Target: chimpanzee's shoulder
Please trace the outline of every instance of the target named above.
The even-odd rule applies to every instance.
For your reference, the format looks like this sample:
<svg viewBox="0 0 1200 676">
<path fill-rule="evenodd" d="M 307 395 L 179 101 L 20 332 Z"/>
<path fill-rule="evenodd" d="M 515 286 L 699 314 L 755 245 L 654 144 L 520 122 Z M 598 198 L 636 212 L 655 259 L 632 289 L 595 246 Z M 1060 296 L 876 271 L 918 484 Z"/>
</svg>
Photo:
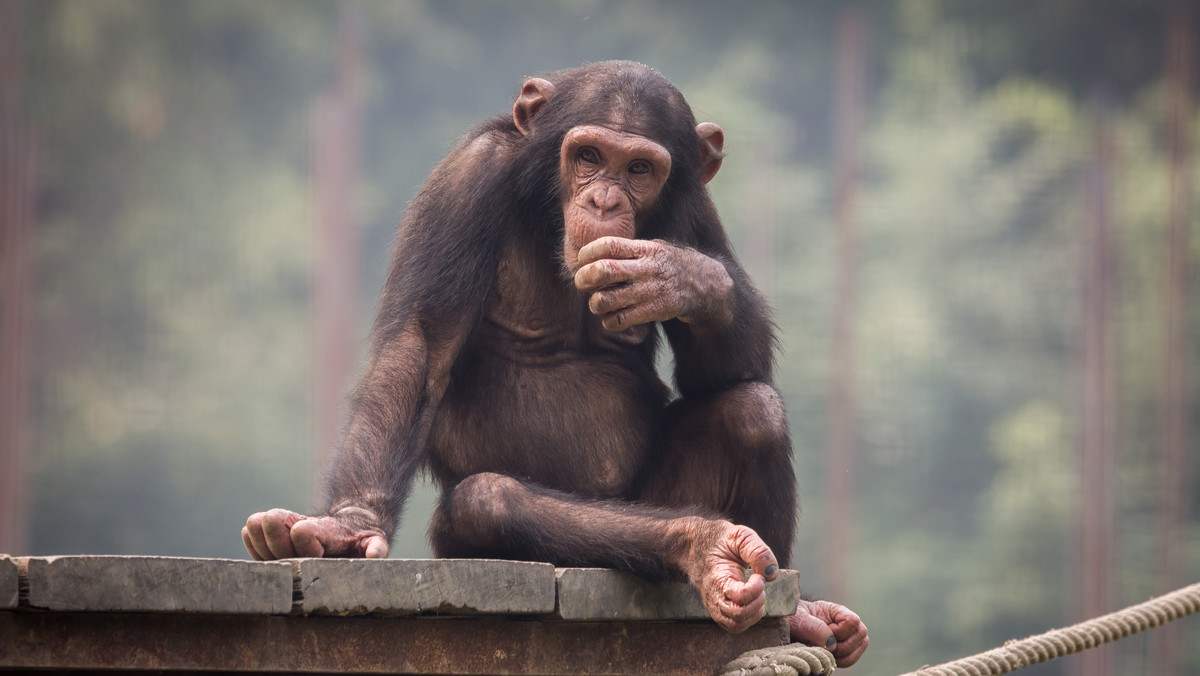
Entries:
<svg viewBox="0 0 1200 676">
<path fill-rule="evenodd" d="M 458 146 L 459 150 L 473 154 L 483 152 L 492 152 L 513 149 L 523 137 L 516 127 L 511 117 L 497 116 L 475 126 L 460 138 Z"/>
</svg>

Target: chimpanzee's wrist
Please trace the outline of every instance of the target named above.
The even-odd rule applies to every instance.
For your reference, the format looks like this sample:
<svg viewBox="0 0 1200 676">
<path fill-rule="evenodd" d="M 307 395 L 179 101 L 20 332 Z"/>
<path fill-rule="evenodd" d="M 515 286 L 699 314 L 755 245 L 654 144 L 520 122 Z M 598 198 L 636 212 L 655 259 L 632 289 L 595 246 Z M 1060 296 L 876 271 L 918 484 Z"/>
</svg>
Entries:
<svg viewBox="0 0 1200 676">
<path fill-rule="evenodd" d="M 348 524 L 359 530 L 366 530 L 375 531 L 390 537 L 391 533 L 388 521 L 382 513 L 376 508 L 369 507 L 357 502 L 342 502 L 331 506 L 327 512 L 328 516 Z"/>
<path fill-rule="evenodd" d="M 696 277 L 695 282 L 697 289 L 695 305 L 690 312 L 680 316 L 680 320 L 689 325 L 694 332 L 718 330 L 728 325 L 733 318 L 732 303 L 734 281 L 721 261 L 694 250 L 689 250 L 694 260 L 691 266 Z"/>
</svg>

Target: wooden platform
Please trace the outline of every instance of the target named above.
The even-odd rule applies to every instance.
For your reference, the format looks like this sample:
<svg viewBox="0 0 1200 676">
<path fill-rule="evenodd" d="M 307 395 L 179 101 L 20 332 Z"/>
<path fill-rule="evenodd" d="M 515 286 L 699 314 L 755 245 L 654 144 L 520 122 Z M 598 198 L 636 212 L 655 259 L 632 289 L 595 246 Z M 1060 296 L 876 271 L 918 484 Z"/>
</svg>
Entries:
<svg viewBox="0 0 1200 676">
<path fill-rule="evenodd" d="M 477 560 L 387 560 L 301 559 L 279 562 L 153 557 L 97 556 L 11 558 L 0 555 L 0 669 L 143 670 L 437 674 L 709 674 L 747 650 L 786 643 L 785 615 L 794 611 L 799 595 L 798 575 L 786 570 L 768 586 L 768 618 L 736 637 L 723 631 L 707 617 L 694 590 L 683 583 L 649 583 L 616 571 L 597 569 L 556 569 L 549 564 Z"/>
</svg>

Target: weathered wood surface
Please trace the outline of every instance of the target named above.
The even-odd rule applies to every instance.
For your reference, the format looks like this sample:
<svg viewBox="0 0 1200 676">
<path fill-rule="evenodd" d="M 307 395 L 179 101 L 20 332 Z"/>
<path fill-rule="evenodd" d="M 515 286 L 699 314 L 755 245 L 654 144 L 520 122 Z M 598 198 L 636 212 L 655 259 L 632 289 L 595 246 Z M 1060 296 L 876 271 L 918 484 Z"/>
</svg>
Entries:
<svg viewBox="0 0 1200 676">
<path fill-rule="evenodd" d="M 492 560 L 386 560 L 378 561 L 359 559 L 296 559 L 297 610 L 306 613 L 341 614 L 382 614 L 409 615 L 425 613 L 454 614 L 482 614 L 545 615 L 555 612 L 554 568 L 551 564 Z"/>
<path fill-rule="evenodd" d="M 784 615 L 793 610 L 800 594 L 796 573 L 786 570 L 768 586 L 768 618 L 738 636 L 723 632 L 705 614 L 694 589 L 683 583 L 650 583 L 615 571 L 596 569 L 555 569 L 548 564 L 478 560 L 364 560 L 302 559 L 279 562 L 153 557 L 98 556 L 0 558 L 0 669 L 94 669 L 280 672 L 379 672 L 419 674 L 708 674 L 747 650 L 781 644 L 788 639 Z"/>
<path fill-rule="evenodd" d="M 18 604 L 18 598 L 19 582 L 17 561 L 6 555 L 0 555 L 0 609 L 16 608 Z"/>
<path fill-rule="evenodd" d="M 610 569 L 584 568 L 564 568 L 557 571 L 558 616 L 567 620 L 636 620 L 691 619 L 702 620 L 710 618 L 695 590 L 685 582 L 650 582 L 626 573 Z M 767 583 L 767 596 L 766 617 L 782 617 L 795 612 L 800 592 L 797 571 L 782 570 L 775 580 Z"/>
<path fill-rule="evenodd" d="M 234 614 L 278 614 L 291 612 L 293 567 L 287 562 L 258 562 L 241 560 L 130 556 L 29 557 L 23 566 L 28 584 L 27 596 L 22 605 L 45 610 L 109 612 L 118 611 L 223 613 Z"/>
</svg>

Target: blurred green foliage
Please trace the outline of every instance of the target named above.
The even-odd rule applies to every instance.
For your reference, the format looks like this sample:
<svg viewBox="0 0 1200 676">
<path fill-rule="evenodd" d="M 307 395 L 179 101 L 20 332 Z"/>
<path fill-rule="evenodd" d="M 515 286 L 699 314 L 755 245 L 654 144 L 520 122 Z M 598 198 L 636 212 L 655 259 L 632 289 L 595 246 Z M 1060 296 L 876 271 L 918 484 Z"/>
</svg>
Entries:
<svg viewBox="0 0 1200 676">
<path fill-rule="evenodd" d="M 1091 149 L 1096 92 L 1112 97 L 1118 175 L 1111 199 L 1117 245 L 1114 362 L 1118 417 L 1117 598 L 1127 604 L 1161 592 L 1152 573 L 1162 354 L 1162 269 L 1168 198 L 1162 44 L 1172 2 L 960 3 L 908 0 L 863 4 L 869 28 L 869 84 L 863 146 L 857 360 L 859 484 L 849 602 L 871 626 L 872 644 L 859 673 L 894 673 L 993 647 L 1006 639 L 1073 622 L 1081 486 L 1078 454 L 1082 177 Z M 313 257 L 309 124 L 315 99 L 335 78 L 338 4 L 318 2 L 48 0 L 23 3 L 20 102 L 38 143 L 34 415 L 29 528 L 31 553 L 138 553 L 242 557 L 238 528 L 250 512 L 277 505 L 303 511 L 313 503 L 311 270 Z M 372 295 L 358 300 L 366 318 L 383 275 L 393 227 L 425 176 L 460 132 L 485 116 L 506 113 L 524 75 L 606 58 L 631 58 L 658 66 L 688 97 L 699 118 L 724 125 L 730 155 L 712 188 L 734 243 L 777 310 L 783 338 L 779 383 L 789 403 L 805 513 L 794 560 L 810 591 L 819 594 L 825 577 L 822 542 L 831 521 L 822 487 L 833 317 L 832 146 L 836 2 L 360 2 L 367 23 L 364 154 L 355 206 L 364 227 L 363 282 Z M 414 495 L 393 556 L 428 556 L 422 533 L 434 497 L 426 485 Z M 1200 572 L 1199 461 L 1192 453 L 1184 570 Z M 1191 312 L 1192 440 L 1200 438 L 1200 312 Z M 1185 670 L 1200 671 L 1200 643 L 1195 618 L 1185 623 Z M 1144 671 L 1144 639 L 1121 643 L 1121 665 Z M 1190 259 L 1200 262 L 1200 239 L 1192 234 Z"/>
</svg>

